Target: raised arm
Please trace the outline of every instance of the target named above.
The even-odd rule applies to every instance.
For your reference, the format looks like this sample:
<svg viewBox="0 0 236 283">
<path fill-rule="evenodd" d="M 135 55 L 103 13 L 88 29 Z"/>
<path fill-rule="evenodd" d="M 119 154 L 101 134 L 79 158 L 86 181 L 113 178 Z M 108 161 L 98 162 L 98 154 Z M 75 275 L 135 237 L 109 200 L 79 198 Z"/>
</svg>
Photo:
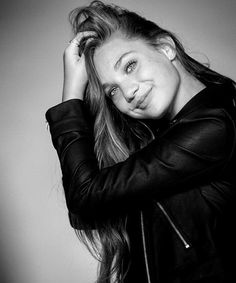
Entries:
<svg viewBox="0 0 236 283">
<path fill-rule="evenodd" d="M 84 102 L 78 99 L 72 99 L 49 109 L 46 116 L 49 123 L 53 142 L 59 156 L 63 177 L 63 182 L 67 204 L 69 211 L 78 215 L 82 214 L 94 218 L 106 215 L 127 212 L 132 206 L 140 207 L 149 199 L 159 199 L 184 190 L 190 185 L 215 178 L 221 171 L 230 154 L 233 141 L 231 123 L 222 111 L 215 116 L 187 117 L 174 125 L 162 136 L 152 142 L 146 147 L 132 155 L 125 161 L 99 171 L 93 148 L 93 140 L 92 129 L 88 122 Z"/>
</svg>

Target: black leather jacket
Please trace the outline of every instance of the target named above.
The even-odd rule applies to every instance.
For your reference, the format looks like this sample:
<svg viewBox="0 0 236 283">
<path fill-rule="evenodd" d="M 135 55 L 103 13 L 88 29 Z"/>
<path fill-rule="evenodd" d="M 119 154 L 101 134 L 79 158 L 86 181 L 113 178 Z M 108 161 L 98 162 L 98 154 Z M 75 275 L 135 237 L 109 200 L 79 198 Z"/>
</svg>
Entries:
<svg viewBox="0 0 236 283">
<path fill-rule="evenodd" d="M 193 97 L 182 109 L 170 123 L 151 124 L 157 136 L 149 145 L 133 154 L 125 161 L 99 171 L 93 148 L 93 133 L 84 102 L 78 99 L 69 100 L 53 107 L 47 111 L 46 118 L 49 123 L 53 143 L 58 153 L 61 165 L 66 199 L 71 223 L 74 228 L 80 229 L 79 222 L 80 217 L 91 225 L 94 220 L 99 221 L 118 216 L 128 215 L 127 228 L 131 244 L 131 265 L 125 282 L 155 283 L 210 282 L 236 282 L 233 272 L 236 265 L 235 259 L 230 259 L 231 254 L 235 256 L 235 235 L 234 230 L 235 216 L 234 212 L 236 189 L 236 155 L 235 151 L 236 131 L 235 89 L 231 86 L 225 85 L 210 85 Z"/>
</svg>

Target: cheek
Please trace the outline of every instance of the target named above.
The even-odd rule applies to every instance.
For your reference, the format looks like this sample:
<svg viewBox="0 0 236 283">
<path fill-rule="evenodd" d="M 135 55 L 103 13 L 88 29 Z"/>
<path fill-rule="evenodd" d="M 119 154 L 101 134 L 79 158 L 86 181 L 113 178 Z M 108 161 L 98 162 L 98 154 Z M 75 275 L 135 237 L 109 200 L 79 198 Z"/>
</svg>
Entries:
<svg viewBox="0 0 236 283">
<path fill-rule="evenodd" d="M 166 75 L 172 83 L 174 85 L 178 85 L 178 84 L 180 80 L 180 76 L 178 71 L 175 66 L 171 63 L 170 63 L 167 69 Z"/>
<path fill-rule="evenodd" d="M 113 103 L 116 108 L 121 112 L 125 114 L 127 114 L 129 109 L 128 104 L 124 98 L 123 98 L 121 94 L 119 97 L 113 99 Z"/>
<path fill-rule="evenodd" d="M 168 83 L 175 84 L 179 79 L 179 77 L 178 72 L 176 68 L 170 60 L 164 57 L 159 60 L 157 60 L 151 64 L 150 64 L 148 70 L 147 68 L 147 72 L 153 76 L 155 80 L 161 84 L 166 84 L 164 83 L 170 84 Z"/>
<path fill-rule="evenodd" d="M 176 68 L 172 65 L 168 66 L 165 67 L 162 72 L 159 72 L 159 76 L 157 76 L 157 80 L 160 85 L 167 91 L 172 93 L 172 92 L 176 93 L 179 86 L 180 80 L 180 76 Z"/>
<path fill-rule="evenodd" d="M 172 91 L 176 94 L 177 94 L 179 88 L 180 82 L 180 76 L 177 70 L 175 68 L 170 74 L 170 87 L 172 87 Z"/>
</svg>

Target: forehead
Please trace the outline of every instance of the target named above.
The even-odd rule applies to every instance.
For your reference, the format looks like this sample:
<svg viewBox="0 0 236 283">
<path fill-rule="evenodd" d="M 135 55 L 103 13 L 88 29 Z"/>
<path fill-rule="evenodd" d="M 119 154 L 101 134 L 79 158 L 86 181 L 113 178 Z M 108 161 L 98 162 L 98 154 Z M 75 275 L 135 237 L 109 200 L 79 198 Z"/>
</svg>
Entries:
<svg viewBox="0 0 236 283">
<path fill-rule="evenodd" d="M 102 79 L 102 77 L 109 73 L 114 71 L 114 66 L 115 64 L 123 54 L 131 51 L 141 53 L 139 54 L 148 52 L 148 48 L 150 52 L 150 47 L 141 39 L 130 39 L 126 38 L 123 36 L 118 34 L 114 34 L 113 36 L 108 39 L 108 40 L 95 50 L 94 56 L 93 60 L 94 60 L 95 67 L 101 79 Z"/>
<path fill-rule="evenodd" d="M 133 49 L 137 51 L 141 50 L 146 47 L 147 49 L 147 44 L 141 39 L 130 39 L 123 37 L 122 36 L 118 34 L 119 35 L 114 35 L 108 39 L 108 40 L 95 50 L 94 59 L 94 61 L 99 62 L 99 59 L 106 58 L 108 57 L 115 60 L 117 56 L 118 56 L 125 52 L 129 51 Z"/>
</svg>

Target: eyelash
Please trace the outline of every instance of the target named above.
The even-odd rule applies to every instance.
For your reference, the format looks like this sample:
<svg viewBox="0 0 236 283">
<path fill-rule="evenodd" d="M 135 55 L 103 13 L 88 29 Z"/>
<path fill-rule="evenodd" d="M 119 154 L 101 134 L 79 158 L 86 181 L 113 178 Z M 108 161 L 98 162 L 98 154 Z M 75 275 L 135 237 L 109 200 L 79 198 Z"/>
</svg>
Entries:
<svg viewBox="0 0 236 283">
<path fill-rule="evenodd" d="M 128 61 L 127 64 L 126 64 L 124 69 L 127 74 L 129 74 L 135 69 L 137 62 L 138 61 L 132 60 L 130 61 Z M 113 91 L 117 91 L 118 89 L 118 87 L 114 87 L 109 91 L 108 95 L 110 98 L 114 96 L 115 94 L 116 93 L 112 94 Z M 131 66 L 131 70 L 130 71 L 128 70 Z"/>
<path fill-rule="evenodd" d="M 127 74 L 131 73 L 135 68 L 137 63 L 137 61 L 135 60 L 131 60 L 130 62 L 129 60 L 127 64 L 126 64 L 124 69 Z M 129 72 L 128 70 L 131 66 L 131 70 Z"/>
<path fill-rule="evenodd" d="M 112 94 L 113 91 L 117 91 L 118 89 L 118 87 L 115 87 L 111 88 L 111 89 L 108 94 L 108 95 L 111 99 L 115 94 Z"/>
</svg>

